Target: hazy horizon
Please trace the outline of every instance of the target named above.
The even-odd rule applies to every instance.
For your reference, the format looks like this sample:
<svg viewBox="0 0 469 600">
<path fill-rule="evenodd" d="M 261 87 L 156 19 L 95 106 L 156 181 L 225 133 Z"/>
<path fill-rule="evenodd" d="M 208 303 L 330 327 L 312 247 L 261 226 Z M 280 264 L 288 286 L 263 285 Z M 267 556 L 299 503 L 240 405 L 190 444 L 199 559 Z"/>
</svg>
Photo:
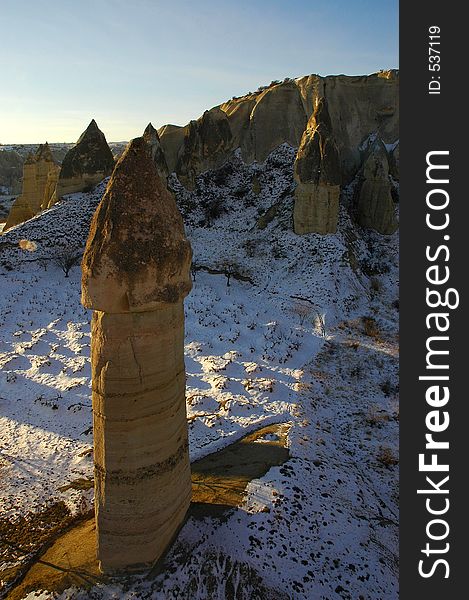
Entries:
<svg viewBox="0 0 469 600">
<path fill-rule="evenodd" d="M 210 108 L 235 96 L 241 96 L 275 80 L 315 73 L 322 75 L 365 75 L 384 69 L 398 68 L 398 1 L 391 0 L 375 3 L 369 0 L 341 0 L 318 4 L 300 0 L 288 2 L 259 0 L 253 4 L 240 0 L 235 4 L 203 0 L 196 5 L 185 0 L 167 2 L 135 0 L 130 7 L 124 0 L 83 0 L 79 5 L 69 0 L 49 0 L 47 9 L 33 0 L 2 0 L 0 18 L 5 27 L 2 36 L 3 46 L 9 50 L 0 57 L 2 76 L 0 94 L 0 144 L 74 143 L 93 117 L 110 142 L 126 141 L 141 134 L 149 121 L 157 128 L 165 124 L 184 125 Z"/>
</svg>

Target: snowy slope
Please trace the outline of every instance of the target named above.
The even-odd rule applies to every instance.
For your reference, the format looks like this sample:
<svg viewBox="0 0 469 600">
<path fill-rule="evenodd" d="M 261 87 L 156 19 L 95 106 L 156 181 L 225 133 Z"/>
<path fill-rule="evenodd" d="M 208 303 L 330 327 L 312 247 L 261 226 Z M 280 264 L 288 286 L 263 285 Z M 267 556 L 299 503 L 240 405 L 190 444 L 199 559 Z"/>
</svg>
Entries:
<svg viewBox="0 0 469 600">
<path fill-rule="evenodd" d="M 289 422 L 289 461 L 250 484 L 243 506 L 231 512 L 225 521 L 189 519 L 168 557 L 167 573 L 150 582 L 134 578 L 127 592 L 117 584 L 95 588 L 94 597 L 136 598 L 151 594 L 156 598 L 224 598 L 227 571 L 235 572 L 249 598 L 249 578 L 257 578 L 290 598 L 397 598 L 397 424 L 397 235 L 387 238 L 357 229 L 342 207 L 338 234 L 295 236 L 291 230 L 294 151 L 284 144 L 262 164 L 244 165 L 238 156 L 218 171 L 201 175 L 195 192 L 189 192 L 171 179 L 194 251 L 194 288 L 186 302 L 186 348 L 187 394 L 191 459 L 199 458 L 239 439 L 249 431 L 270 422 Z M 63 499 L 74 513 L 91 506 L 92 490 L 58 489 L 74 480 L 92 478 L 89 343 L 89 313 L 80 306 L 80 269 L 73 266 L 67 279 L 53 259 L 66 251 L 84 248 L 89 222 L 104 189 L 104 182 L 94 192 L 74 195 L 0 238 L 0 266 L 1 272 L 0 403 L 2 499 L 0 517 L 14 518 Z M 219 573 L 209 597 L 203 587 L 208 557 Z M 256 223 L 273 205 L 274 218 L 263 230 Z M 261 182 L 259 195 L 251 189 L 254 175 Z M 63 597 L 92 597 L 75 590 Z M 234 272 L 227 287 L 226 270 Z"/>
</svg>

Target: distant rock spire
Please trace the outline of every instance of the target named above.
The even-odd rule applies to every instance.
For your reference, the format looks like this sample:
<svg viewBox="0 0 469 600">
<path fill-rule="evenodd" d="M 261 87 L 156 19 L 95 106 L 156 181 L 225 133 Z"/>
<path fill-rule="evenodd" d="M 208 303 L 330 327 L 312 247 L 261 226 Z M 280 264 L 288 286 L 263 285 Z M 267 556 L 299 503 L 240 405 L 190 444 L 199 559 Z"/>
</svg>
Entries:
<svg viewBox="0 0 469 600">
<path fill-rule="evenodd" d="M 11 208 L 4 231 L 31 218 L 36 215 L 48 206 L 55 189 L 58 179 L 59 167 L 54 158 L 47 142 L 44 144 L 40 144 L 35 153 L 29 153 L 23 165 L 23 178 L 21 195 L 15 200 Z"/>
<path fill-rule="evenodd" d="M 155 163 L 159 176 L 163 178 L 167 178 L 169 174 L 169 170 L 167 164 L 157 131 L 150 122 L 145 129 L 143 134 L 143 138 L 150 148 L 152 157 Z"/>
<path fill-rule="evenodd" d="M 326 234 L 335 232 L 337 228 L 341 175 L 338 149 L 332 134 L 332 127 L 327 105 L 326 98 L 319 98 L 315 104 L 315 109 L 308 123 L 300 143 L 294 166 L 294 174 L 297 185 L 295 192 L 294 219 L 294 229 L 297 234 L 314 233 Z"/>
<path fill-rule="evenodd" d="M 63 160 L 57 185 L 57 189 L 53 201 L 56 201 L 66 194 L 89 190 L 111 174 L 114 167 L 114 158 L 103 133 L 99 128 L 96 122 L 93 118 L 85 131 L 81 134 L 75 146 L 68 151 Z"/>
</svg>

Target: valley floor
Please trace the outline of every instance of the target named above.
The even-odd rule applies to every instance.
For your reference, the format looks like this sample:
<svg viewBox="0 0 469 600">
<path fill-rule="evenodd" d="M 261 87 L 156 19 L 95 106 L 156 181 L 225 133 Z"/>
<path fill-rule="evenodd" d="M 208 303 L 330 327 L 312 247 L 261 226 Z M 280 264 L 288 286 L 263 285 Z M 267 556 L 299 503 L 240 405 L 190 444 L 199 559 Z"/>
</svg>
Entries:
<svg viewBox="0 0 469 600">
<path fill-rule="evenodd" d="M 397 234 L 388 238 L 355 230 L 344 210 L 338 235 L 299 237 L 274 222 L 262 231 L 253 231 L 245 207 L 223 214 L 210 228 L 188 219 L 187 231 L 194 249 L 195 285 L 186 302 L 186 337 L 187 405 L 192 462 L 222 448 L 264 425 L 287 423 L 287 460 L 249 483 L 242 503 L 219 517 L 189 518 L 165 560 L 164 571 L 150 580 L 142 577 L 98 584 L 87 590 L 67 590 L 60 598 L 200 598 L 283 598 L 320 600 L 397 599 L 398 513 L 398 371 Z M 32 552 L 47 538 L 46 526 L 37 516 L 58 505 L 63 512 L 48 521 L 52 525 L 91 511 L 93 494 L 90 370 L 89 360 L 90 314 L 80 306 L 80 268 L 74 267 L 67 279 L 53 261 L 38 260 L 48 252 L 47 229 L 39 220 L 60 213 L 65 229 L 86 196 L 79 195 L 4 236 L 0 309 L 0 425 L 2 444 L 0 459 L 1 494 L 0 535 L 18 546 L 0 546 L 3 573 L 8 574 Z M 37 246 L 27 259 L 16 260 L 19 239 L 33 240 Z M 38 535 L 13 539 L 13 532 L 27 527 L 36 522 Z M 227 247 L 235 276 L 227 280 Z M 90 215 L 102 189 L 88 198 Z M 380 255 L 381 266 L 371 273 L 373 258 Z M 30 598 L 50 598 L 49 591 Z M 233 179 L 239 188 L 243 171 Z"/>
</svg>

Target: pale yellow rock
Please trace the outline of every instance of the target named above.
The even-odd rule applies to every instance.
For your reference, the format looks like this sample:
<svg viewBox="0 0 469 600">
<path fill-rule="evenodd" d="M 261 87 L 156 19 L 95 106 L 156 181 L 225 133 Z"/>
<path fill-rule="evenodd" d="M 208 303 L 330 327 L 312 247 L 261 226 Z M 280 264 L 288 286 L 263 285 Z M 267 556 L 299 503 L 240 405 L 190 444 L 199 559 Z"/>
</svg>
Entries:
<svg viewBox="0 0 469 600">
<path fill-rule="evenodd" d="M 294 230 L 296 234 L 316 233 L 323 234 L 336 233 L 337 227 L 339 208 L 340 186 L 332 186 L 312 184 L 303 184 L 299 183 L 295 191 L 294 218 Z"/>
<path fill-rule="evenodd" d="M 35 154 L 28 156 L 23 167 L 23 183 L 21 196 L 16 199 L 11 208 L 4 231 L 31 218 L 47 207 L 56 185 L 60 168 L 55 161 L 47 143 L 40 145 Z"/>
<path fill-rule="evenodd" d="M 184 338 L 183 301 L 149 312 L 114 314 L 95 311 L 92 326 L 92 355 L 93 409 L 97 545 L 98 559 L 104 572 L 141 568 L 149 565 L 161 556 L 182 524 L 191 499 L 191 483 L 185 398 Z"/>
<path fill-rule="evenodd" d="M 294 165 L 294 177 L 296 182 L 294 212 L 293 217 L 295 233 L 299 234 L 316 233 L 323 234 L 336 233 L 337 227 L 339 210 L 340 184 L 341 179 L 339 153 L 332 132 L 332 127 L 328 109 L 328 104 L 325 98 L 315 99 L 315 109 L 303 134 Z"/>
<path fill-rule="evenodd" d="M 179 151 L 184 141 L 186 127 L 177 126 L 177 125 L 168 124 L 161 127 L 158 131 L 158 133 L 165 157 L 169 172 L 171 173 L 175 171 Z"/>
<path fill-rule="evenodd" d="M 94 309 L 91 349 L 95 476 L 95 499 L 98 561 L 104 573 L 147 568 L 163 554 L 183 523 L 191 498 L 191 483 L 185 398 L 184 319 L 183 299 L 191 288 L 190 268 L 191 250 L 174 197 L 166 188 L 166 183 L 158 175 L 151 148 L 142 137 L 132 141 L 117 164 L 102 200 L 93 218 L 83 261 L 82 302 L 86 307 Z"/>
</svg>

